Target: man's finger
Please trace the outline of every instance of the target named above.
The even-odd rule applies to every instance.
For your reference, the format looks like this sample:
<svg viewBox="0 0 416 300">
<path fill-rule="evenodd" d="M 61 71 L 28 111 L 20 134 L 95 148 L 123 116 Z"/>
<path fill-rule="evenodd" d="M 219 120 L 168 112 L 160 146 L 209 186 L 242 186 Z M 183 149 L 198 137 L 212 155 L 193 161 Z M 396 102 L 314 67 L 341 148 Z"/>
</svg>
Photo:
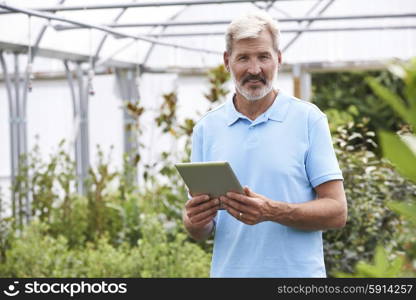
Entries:
<svg viewBox="0 0 416 300">
<path fill-rule="evenodd" d="M 226 197 L 221 197 L 222 201 L 225 203 L 226 207 L 231 207 L 237 211 L 246 212 L 247 208 L 246 205 L 242 204 L 239 202 L 233 199 Z"/>
<path fill-rule="evenodd" d="M 256 204 L 256 202 L 254 199 L 254 198 L 244 195 L 232 192 L 229 192 L 225 195 L 227 195 L 227 197 L 246 205 L 250 205 L 251 206 Z"/>
<path fill-rule="evenodd" d="M 206 219 L 215 217 L 217 213 L 217 211 L 215 210 L 210 210 L 195 216 L 191 219 L 191 221 L 193 224 L 197 224 L 200 223 Z"/>
<path fill-rule="evenodd" d="M 206 217 L 206 216 L 217 212 L 218 208 L 219 207 L 215 206 L 208 209 L 206 209 L 197 213 L 195 213 L 189 216 L 188 214 L 188 216 L 192 221 L 193 223 L 194 221 L 198 222 L 202 219 Z"/>
<path fill-rule="evenodd" d="M 226 196 L 230 198 L 234 199 L 241 202 L 246 202 L 248 197 L 245 195 L 237 193 L 231 192 L 227 192 Z"/>
<path fill-rule="evenodd" d="M 214 208 L 217 210 L 219 207 L 219 199 L 217 198 L 213 199 L 211 199 L 202 203 L 197 206 L 192 207 L 188 214 L 190 217 L 198 214 L 207 210 Z"/>
<path fill-rule="evenodd" d="M 211 214 L 202 219 L 197 222 L 193 222 L 191 223 L 197 226 L 202 226 L 207 224 L 212 221 L 212 219 L 216 216 L 217 212 L 215 210 L 215 213 L 211 213 Z"/>
<path fill-rule="evenodd" d="M 238 220 L 242 221 L 243 222 L 244 217 L 245 217 L 243 212 L 237 210 L 230 206 L 227 206 L 227 210 L 232 216 Z"/>
<path fill-rule="evenodd" d="M 196 206 L 204 202 L 209 200 L 210 199 L 209 195 L 203 194 L 202 195 L 198 195 L 194 197 L 186 202 L 186 207 L 191 207 Z"/>
</svg>

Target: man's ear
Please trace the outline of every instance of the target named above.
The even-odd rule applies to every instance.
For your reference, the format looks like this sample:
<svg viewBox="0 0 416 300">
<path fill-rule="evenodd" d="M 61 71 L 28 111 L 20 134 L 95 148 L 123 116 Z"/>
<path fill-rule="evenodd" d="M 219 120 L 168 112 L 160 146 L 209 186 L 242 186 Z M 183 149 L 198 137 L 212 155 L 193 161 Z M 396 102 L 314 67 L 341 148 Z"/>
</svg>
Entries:
<svg viewBox="0 0 416 300">
<path fill-rule="evenodd" d="M 282 63 L 282 54 L 280 50 L 278 52 L 278 64 L 279 68 Z"/>
<path fill-rule="evenodd" d="M 227 69 L 228 72 L 230 72 L 229 65 L 229 56 L 228 52 L 225 51 L 223 55 L 224 64 L 226 69 Z"/>
</svg>

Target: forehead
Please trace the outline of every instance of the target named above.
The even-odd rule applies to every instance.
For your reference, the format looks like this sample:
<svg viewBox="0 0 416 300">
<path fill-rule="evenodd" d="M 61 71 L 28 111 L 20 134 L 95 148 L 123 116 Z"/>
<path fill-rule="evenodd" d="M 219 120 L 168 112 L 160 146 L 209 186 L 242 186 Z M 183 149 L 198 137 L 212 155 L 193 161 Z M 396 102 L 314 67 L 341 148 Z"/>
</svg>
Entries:
<svg viewBox="0 0 416 300">
<path fill-rule="evenodd" d="M 271 33 L 267 30 L 263 30 L 258 37 L 254 38 L 247 38 L 233 41 L 232 46 L 232 54 L 236 54 L 244 52 L 272 52 L 273 50 L 273 41 Z"/>
</svg>

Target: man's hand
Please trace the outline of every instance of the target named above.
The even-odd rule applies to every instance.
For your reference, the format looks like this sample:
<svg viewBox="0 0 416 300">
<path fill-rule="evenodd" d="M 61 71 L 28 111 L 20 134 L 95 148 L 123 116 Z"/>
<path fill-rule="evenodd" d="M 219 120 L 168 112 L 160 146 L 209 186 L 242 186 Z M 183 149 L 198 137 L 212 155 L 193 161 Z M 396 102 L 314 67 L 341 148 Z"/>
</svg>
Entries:
<svg viewBox="0 0 416 300">
<path fill-rule="evenodd" d="M 245 195 L 240 194 L 231 192 L 227 193 L 227 196 L 221 196 L 220 199 L 227 211 L 233 216 L 239 220 L 249 225 L 253 225 L 267 220 L 267 216 L 270 209 L 270 205 L 269 204 L 270 200 L 264 196 L 256 193 L 247 187 L 244 187 L 244 191 Z"/>
<path fill-rule="evenodd" d="M 245 224 L 252 225 L 265 221 L 273 221 L 288 226 L 303 230 L 325 230 L 335 228 L 341 228 L 346 225 L 347 215 L 347 203 L 342 180 L 334 180 L 323 183 L 315 188 L 317 196 L 316 199 L 302 203 L 288 203 L 270 199 L 262 195 L 253 192 L 247 187 L 244 188 L 245 195 L 234 193 L 227 193 L 227 196 L 220 197 L 221 202 L 223 202 L 225 207 L 230 214 Z"/>
<path fill-rule="evenodd" d="M 195 196 L 186 202 L 184 211 L 183 216 L 183 221 L 186 228 L 192 237 L 196 240 L 202 240 L 207 238 L 211 232 L 213 228 L 213 220 L 217 213 L 218 208 L 220 203 L 218 198 L 210 199 L 209 195 L 199 195 Z"/>
</svg>

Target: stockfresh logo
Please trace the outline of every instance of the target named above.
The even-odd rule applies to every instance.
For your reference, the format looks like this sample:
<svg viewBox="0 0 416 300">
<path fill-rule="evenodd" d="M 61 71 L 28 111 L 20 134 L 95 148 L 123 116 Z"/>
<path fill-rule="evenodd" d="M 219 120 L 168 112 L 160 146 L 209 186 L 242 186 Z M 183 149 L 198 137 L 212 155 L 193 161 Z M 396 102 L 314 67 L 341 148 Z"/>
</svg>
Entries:
<svg viewBox="0 0 416 300">
<path fill-rule="evenodd" d="M 2 292 L 9 297 L 13 297 L 19 294 L 66 294 L 72 297 L 78 294 L 127 294 L 127 283 L 118 283 L 101 281 L 95 282 L 87 282 L 83 281 L 77 282 L 46 282 L 35 280 L 30 282 L 22 283 L 18 290 L 19 281 L 14 281 L 13 284 L 9 284 L 6 289 Z"/>
<path fill-rule="evenodd" d="M 16 285 L 17 286 L 19 282 L 18 281 L 14 281 L 13 284 L 10 284 L 7 289 L 3 291 L 5 295 L 13 297 L 14 296 L 18 295 L 20 292 L 21 291 L 17 290 L 17 289 Z"/>
</svg>

